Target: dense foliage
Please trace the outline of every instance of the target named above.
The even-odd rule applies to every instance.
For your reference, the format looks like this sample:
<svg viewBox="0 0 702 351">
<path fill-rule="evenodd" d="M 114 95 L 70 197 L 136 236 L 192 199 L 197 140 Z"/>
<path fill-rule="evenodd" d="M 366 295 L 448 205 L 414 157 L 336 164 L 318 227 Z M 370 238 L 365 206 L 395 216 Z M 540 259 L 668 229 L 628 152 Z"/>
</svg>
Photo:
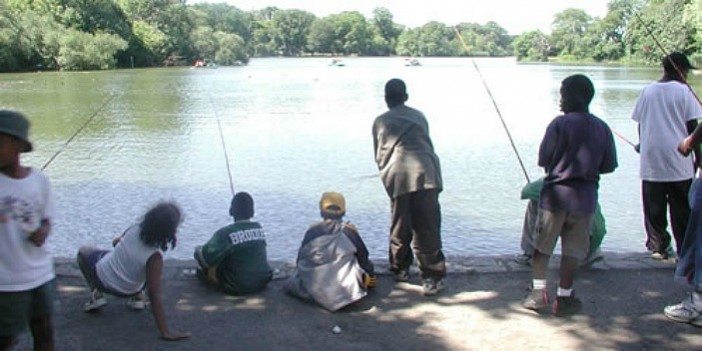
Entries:
<svg viewBox="0 0 702 351">
<path fill-rule="evenodd" d="M 562 60 L 608 61 L 646 63 L 657 62 L 661 53 L 642 22 L 646 24 L 667 50 L 680 50 L 702 60 L 702 26 L 700 19 L 702 0 L 611 0 L 605 18 L 596 18 L 579 9 L 568 9 L 555 15 L 550 36 L 539 31 L 529 31 L 517 36 L 511 36 L 497 23 L 463 23 L 453 26 L 433 21 L 417 28 L 407 28 L 394 22 L 392 13 L 384 8 L 376 8 L 370 19 L 355 10 L 321 17 L 302 10 L 270 7 L 254 11 L 244 11 L 224 3 L 187 5 L 185 0 L 0 0 L 0 72 L 38 69 L 93 69 L 189 64 L 198 59 L 226 65 L 247 63 L 250 57 L 269 56 L 331 55 L 486 56 L 516 56 L 519 60 L 545 61 L 554 56 Z M 462 46 L 457 33 L 466 41 L 467 49 Z"/>
<path fill-rule="evenodd" d="M 702 0 L 611 0 L 608 5 L 608 11 L 604 18 L 592 17 L 581 10 L 569 9 L 557 14 L 552 25 L 552 34 L 548 37 L 536 32 L 525 33 L 515 38 L 514 45 L 515 54 L 519 59 L 545 61 L 552 55 L 564 60 L 608 62 L 659 63 L 662 51 L 655 42 L 656 38 L 665 51 L 682 51 L 698 59 L 702 58 L 699 53 L 702 45 L 702 24 L 699 17 L 702 12 Z M 548 45 L 540 45 L 536 48 L 536 42 L 543 43 L 546 37 Z"/>
</svg>

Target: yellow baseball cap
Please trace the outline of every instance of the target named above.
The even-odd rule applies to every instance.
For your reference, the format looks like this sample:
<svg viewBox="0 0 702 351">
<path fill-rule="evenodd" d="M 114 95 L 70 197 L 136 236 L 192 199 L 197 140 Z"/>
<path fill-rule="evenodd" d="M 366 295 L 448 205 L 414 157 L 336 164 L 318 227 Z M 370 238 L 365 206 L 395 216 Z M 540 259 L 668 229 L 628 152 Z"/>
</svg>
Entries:
<svg viewBox="0 0 702 351">
<path fill-rule="evenodd" d="M 345 200 L 344 196 L 340 193 L 336 192 L 327 192 L 323 193 L 319 203 L 320 211 L 323 213 L 332 215 L 337 216 L 343 216 L 345 213 Z"/>
</svg>

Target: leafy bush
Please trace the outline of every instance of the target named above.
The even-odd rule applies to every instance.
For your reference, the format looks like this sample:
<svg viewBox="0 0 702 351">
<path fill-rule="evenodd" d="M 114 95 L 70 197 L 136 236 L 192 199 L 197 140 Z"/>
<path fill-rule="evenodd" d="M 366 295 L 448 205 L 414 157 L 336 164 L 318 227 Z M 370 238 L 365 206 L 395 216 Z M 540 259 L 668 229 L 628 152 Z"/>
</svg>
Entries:
<svg viewBox="0 0 702 351">
<path fill-rule="evenodd" d="M 91 34 L 72 29 L 67 29 L 60 40 L 60 47 L 57 62 L 62 69 L 71 70 L 107 69 L 115 66 L 116 62 L 115 55 L 119 50 L 123 50 L 127 48 L 127 42 L 116 35 L 101 33 Z"/>
</svg>

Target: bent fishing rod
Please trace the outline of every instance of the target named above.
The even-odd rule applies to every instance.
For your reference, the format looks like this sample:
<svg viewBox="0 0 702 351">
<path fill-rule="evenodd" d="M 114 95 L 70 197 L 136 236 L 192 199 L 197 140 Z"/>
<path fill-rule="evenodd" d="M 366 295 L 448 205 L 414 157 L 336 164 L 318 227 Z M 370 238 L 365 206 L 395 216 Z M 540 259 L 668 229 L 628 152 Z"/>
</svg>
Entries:
<svg viewBox="0 0 702 351">
<path fill-rule="evenodd" d="M 657 46 L 672 65 L 678 74 L 683 83 L 687 86 L 689 90 L 695 98 L 700 106 L 702 106 L 702 101 L 700 98 L 688 82 L 682 71 L 679 66 L 675 63 L 668 52 L 663 46 L 654 34 L 646 22 L 639 15 L 638 11 L 633 11 L 634 15 L 643 26 L 646 30 L 646 31 L 653 40 Z"/>
<path fill-rule="evenodd" d="M 42 171 L 46 169 L 69 145 L 86 127 L 116 96 L 116 94 L 114 94 L 109 98 L 91 115 L 86 120 L 71 136 L 63 145 L 41 168 Z"/>
<path fill-rule="evenodd" d="M 507 135 L 512 148 L 516 156 L 525 177 L 527 181 L 527 184 L 531 182 L 519 152 L 514 142 L 513 138 L 505 121 L 497 103 L 485 78 L 479 68 L 479 67 L 473 58 L 469 56 L 471 60 L 473 66 L 479 75 L 495 109 L 503 127 Z M 465 41 L 460 32 L 455 25 L 453 28 L 457 35 L 462 45 L 465 50 L 467 55 L 470 55 L 470 51 Z"/>
<path fill-rule="evenodd" d="M 224 152 L 225 163 L 227 171 L 231 193 L 232 193 L 232 197 L 235 195 L 232 176 L 230 166 L 229 158 L 222 127 L 221 122 L 218 111 L 210 93 L 209 92 L 208 96 L 215 116 L 217 121 L 221 142 L 222 147 Z"/>
</svg>

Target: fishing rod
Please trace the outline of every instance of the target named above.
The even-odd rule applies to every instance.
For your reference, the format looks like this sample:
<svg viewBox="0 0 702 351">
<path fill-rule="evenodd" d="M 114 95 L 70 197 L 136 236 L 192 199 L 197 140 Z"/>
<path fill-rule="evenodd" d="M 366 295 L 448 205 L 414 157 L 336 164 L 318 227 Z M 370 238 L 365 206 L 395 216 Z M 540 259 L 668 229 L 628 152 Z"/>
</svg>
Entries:
<svg viewBox="0 0 702 351">
<path fill-rule="evenodd" d="M 656 45 L 663 53 L 668 60 L 672 65 L 678 74 L 683 83 L 684 83 L 700 105 L 702 106 L 702 101 L 700 98 L 688 82 L 679 66 L 672 59 L 667 51 L 660 42 L 654 34 L 648 25 L 641 17 L 637 11 L 633 11 L 634 15 L 638 20 L 644 27 L 649 35 L 654 41 Z"/>
<path fill-rule="evenodd" d="M 474 59 L 470 57 L 472 63 L 475 69 L 479 75 L 496 111 L 498 116 L 507 135 L 510 142 L 512 148 L 515 154 L 526 179 L 529 184 L 531 182 L 521 157 L 515 144 L 512 136 L 504 119 L 500 109 L 494 98 L 490 88 L 485 79 L 477 64 Z M 470 55 L 470 51 L 465 41 L 460 32 L 456 26 L 453 27 L 462 45 L 465 50 L 467 55 Z"/>
<path fill-rule="evenodd" d="M 636 145 L 628 139 L 621 134 L 616 130 L 611 128 L 611 131 L 618 137 L 623 141 L 630 145 L 636 149 Z"/>
<path fill-rule="evenodd" d="M 220 136 L 222 147 L 223 148 L 226 167 L 229 180 L 230 189 L 233 197 L 235 195 L 232 176 L 231 171 L 228 154 L 222 127 L 221 122 L 218 111 L 210 93 L 208 96 L 215 116 L 217 120 L 218 128 Z"/>
<path fill-rule="evenodd" d="M 83 131 L 88 124 L 113 100 L 117 96 L 114 94 L 109 98 L 91 115 L 89 117 L 81 126 L 64 144 L 41 168 L 42 171 L 46 169 L 68 146 L 75 138 L 79 134 Z"/>
</svg>

